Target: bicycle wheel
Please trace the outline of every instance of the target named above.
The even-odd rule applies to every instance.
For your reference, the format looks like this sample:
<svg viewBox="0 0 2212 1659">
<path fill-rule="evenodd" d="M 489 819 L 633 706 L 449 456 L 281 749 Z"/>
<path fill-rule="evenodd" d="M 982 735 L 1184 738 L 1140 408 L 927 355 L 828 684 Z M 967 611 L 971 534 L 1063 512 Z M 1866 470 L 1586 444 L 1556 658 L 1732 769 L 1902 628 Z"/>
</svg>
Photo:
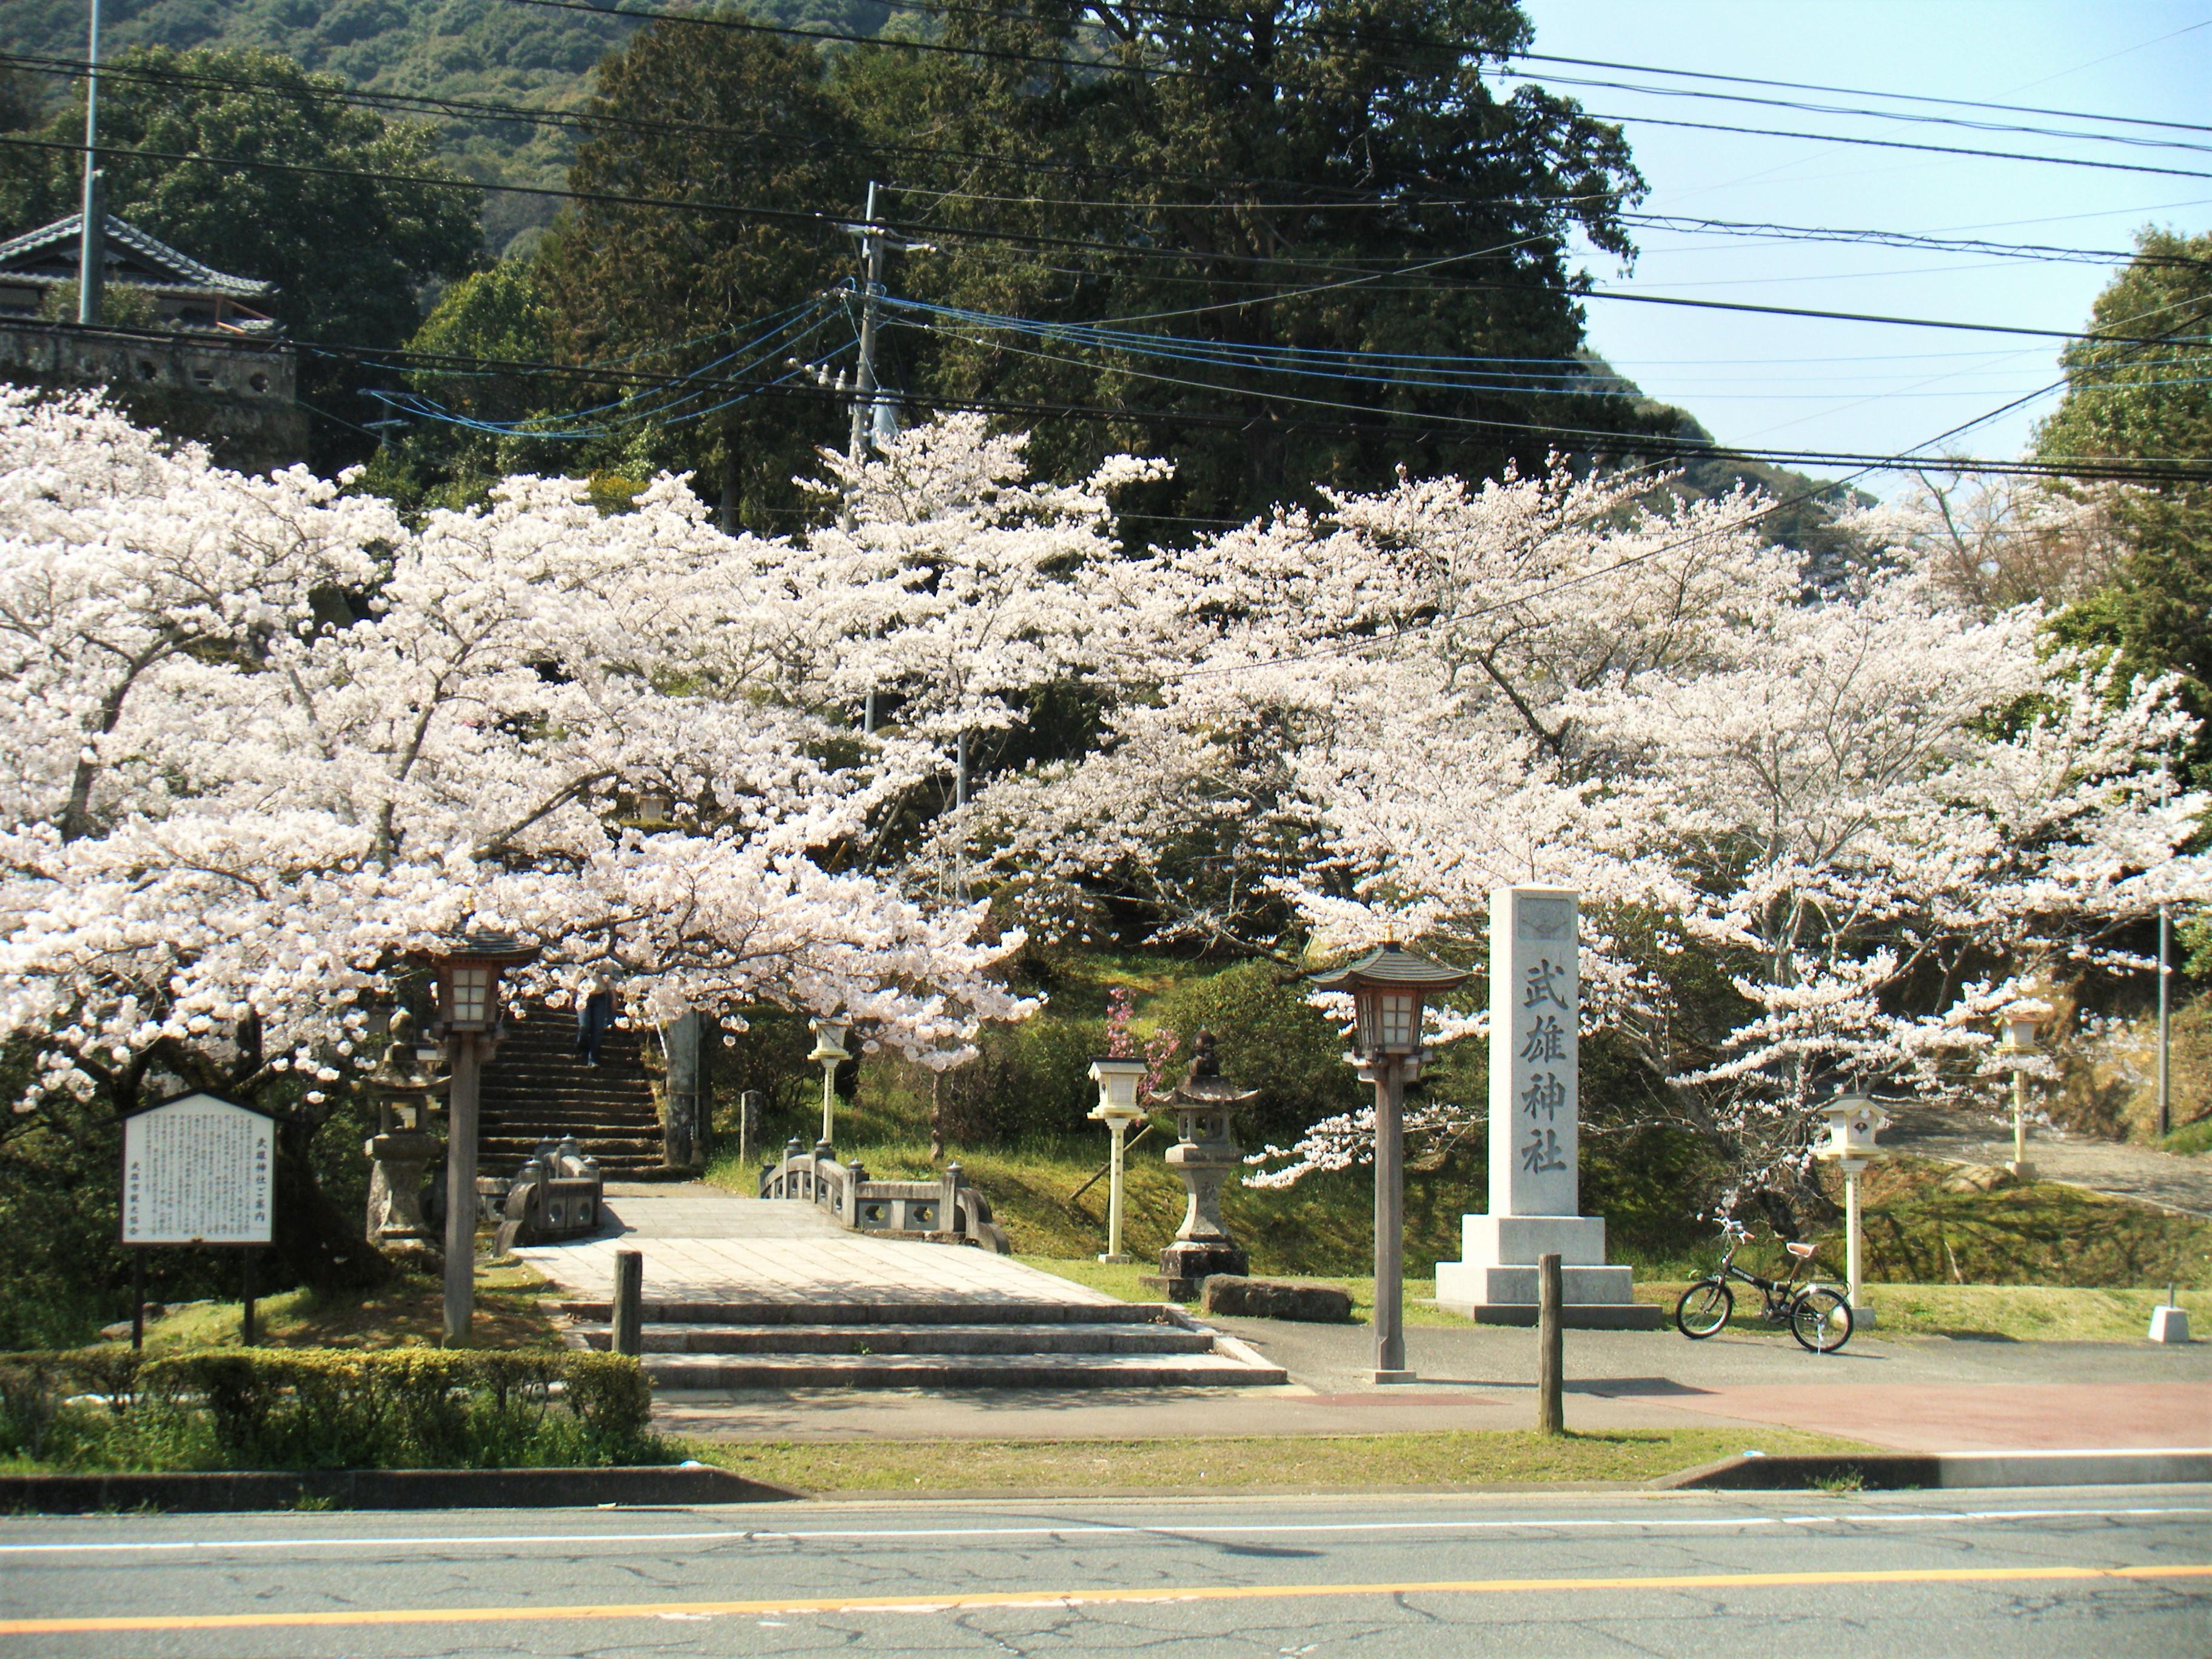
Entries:
<svg viewBox="0 0 2212 1659">
<path fill-rule="evenodd" d="M 1732 1311 L 1734 1296 L 1726 1285 L 1717 1280 L 1703 1280 L 1691 1285 L 1679 1299 L 1674 1312 L 1674 1322 L 1684 1335 L 1695 1340 L 1709 1337 L 1725 1327 Z"/>
<path fill-rule="evenodd" d="M 1852 1334 L 1853 1323 L 1850 1308 L 1842 1292 L 1825 1285 L 1815 1285 L 1803 1291 L 1792 1304 L 1790 1323 L 1793 1334 L 1803 1347 L 1816 1353 L 1832 1352 L 1842 1347 Z"/>
</svg>

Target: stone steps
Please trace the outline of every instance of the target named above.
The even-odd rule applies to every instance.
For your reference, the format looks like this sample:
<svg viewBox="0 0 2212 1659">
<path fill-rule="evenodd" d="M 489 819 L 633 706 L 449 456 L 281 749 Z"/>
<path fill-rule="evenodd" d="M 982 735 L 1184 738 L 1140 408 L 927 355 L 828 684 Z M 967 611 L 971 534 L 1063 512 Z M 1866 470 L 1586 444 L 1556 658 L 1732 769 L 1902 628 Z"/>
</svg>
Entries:
<svg viewBox="0 0 2212 1659">
<path fill-rule="evenodd" d="M 599 1161 L 603 1174 L 631 1174 L 659 1168 L 664 1151 L 659 1114 L 644 1060 L 649 1032 L 636 1030 L 608 1031 L 604 1040 L 599 1066 L 587 1067 L 574 1054 L 575 1024 L 566 1011 L 542 1011 L 527 1018 L 509 1018 L 501 1043 L 483 1073 L 480 1105 L 480 1158 L 487 1175 L 512 1175 L 544 1140 L 573 1138 L 581 1151 Z"/>
<path fill-rule="evenodd" d="M 849 1356 L 1073 1354 L 1175 1356 L 1212 1352 L 1211 1334 L 1171 1324 L 1093 1323 L 1056 1326 L 1000 1324 L 882 1324 L 733 1326 L 701 1323 L 647 1323 L 641 1332 L 644 1354 L 757 1358 L 767 1355 Z M 604 1352 L 611 1346 L 611 1331 L 604 1325 L 579 1331 L 586 1346 Z"/>
<path fill-rule="evenodd" d="M 641 1304 L 642 1319 L 648 1324 L 707 1323 L 738 1326 L 792 1324 L 832 1326 L 879 1324 L 1149 1324 L 1158 1320 L 1164 1310 L 1158 1304 L 898 1299 L 876 1302 L 757 1301 L 656 1301 L 647 1297 Z M 586 1323 L 606 1323 L 612 1315 L 607 1300 L 571 1299 L 544 1304 L 550 1312 Z"/>
<path fill-rule="evenodd" d="M 1168 1304 L 1030 1303 L 945 1298 L 865 1302 L 646 1302 L 640 1361 L 655 1390 L 949 1388 L 1086 1389 L 1281 1385 L 1288 1376 L 1239 1342 L 1222 1336 Z M 571 1346 L 605 1351 L 612 1346 L 607 1301 L 556 1303 Z"/>
<path fill-rule="evenodd" d="M 883 1389 L 1042 1389 L 1198 1388 L 1277 1386 L 1288 1381 L 1285 1371 L 1214 1352 L 1162 1358 L 1141 1355 L 1056 1355 L 1000 1353 L 954 1356 L 912 1354 L 876 1356 L 798 1354 L 750 1358 L 647 1355 L 641 1361 L 656 1391 L 684 1390 L 783 1389 L 802 1388 Z"/>
</svg>

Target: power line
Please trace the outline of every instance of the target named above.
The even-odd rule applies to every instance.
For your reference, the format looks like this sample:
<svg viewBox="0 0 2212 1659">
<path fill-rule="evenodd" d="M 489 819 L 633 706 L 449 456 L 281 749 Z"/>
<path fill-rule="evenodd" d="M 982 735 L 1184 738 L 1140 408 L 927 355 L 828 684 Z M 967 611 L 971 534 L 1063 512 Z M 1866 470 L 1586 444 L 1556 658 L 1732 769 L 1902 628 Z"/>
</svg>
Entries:
<svg viewBox="0 0 2212 1659">
<path fill-rule="evenodd" d="M 848 153 L 985 163 L 1033 172 L 1068 173 L 1073 165 L 987 154 L 888 144 L 774 130 L 736 128 L 714 123 L 641 118 L 592 112 L 550 110 L 436 95 L 384 93 L 105 64 L 101 70 L 112 78 L 155 84 L 274 93 L 408 113 L 444 114 L 457 118 L 520 121 L 575 130 L 609 129 L 659 134 L 686 133 L 734 141 L 776 140 Z M 2128 262 L 2197 265 L 2210 263 L 2182 256 L 2021 244 L 1880 230 L 1763 224 L 1624 211 L 1617 216 L 1625 222 L 1691 234 L 1764 234 L 1790 240 L 1936 249 L 1998 257 L 2087 263 Z M 1472 198 L 1377 195 L 1341 201 L 1236 202 L 1145 201 L 993 195 L 953 189 L 941 198 L 1000 204 L 1119 210 L 1128 213 L 1373 211 L 1389 212 L 1467 207 Z M 87 68 L 84 60 L 0 53 L 0 62 L 43 73 L 79 75 Z M 1146 170 L 1146 178 L 1242 186 L 1290 182 L 1239 175 L 1160 173 Z M 1518 198 L 1531 205 L 1564 206 L 1580 198 Z M 893 185 L 889 187 L 907 194 L 930 193 L 928 187 Z"/>
<path fill-rule="evenodd" d="M 1635 122 L 1673 128 L 1968 157 L 2016 161 L 2052 166 L 2212 179 L 2212 172 L 2125 162 L 1945 145 L 1859 136 L 1808 132 L 1642 115 L 1630 116 L 1586 112 L 1593 119 L 1615 123 Z"/>
<path fill-rule="evenodd" d="M 1547 75 L 1540 84 L 1621 91 L 1642 95 L 1715 101 L 1908 124 L 1950 126 L 1980 131 L 2020 134 L 2079 142 L 2203 152 L 2212 146 L 2190 140 L 2141 137 L 1978 120 L 1966 118 L 1728 93 L 1697 88 L 1657 86 L 1589 78 Z"/>
<path fill-rule="evenodd" d="M 2095 112 L 1821 84 L 1529 52 L 1511 53 L 1512 60 L 1554 64 L 1643 74 L 1655 74 L 1723 83 L 1820 93 L 1838 96 L 1881 99 L 1945 106 L 2200 132 L 2212 132 L 2212 125 Z"/>
<path fill-rule="evenodd" d="M 786 128 L 739 128 L 719 123 L 615 114 L 603 110 L 554 108 L 501 103 L 444 94 L 400 93 L 149 68 L 125 62 L 103 62 L 98 68 L 104 77 L 153 85 L 267 93 L 417 115 L 444 115 L 454 119 L 524 123 L 568 130 L 614 130 L 659 135 L 687 134 L 739 142 L 769 140 L 869 156 L 901 156 L 1001 167 L 1013 171 L 1110 177 L 1139 173 L 1149 179 L 1231 185 L 1318 189 L 1346 193 L 1342 187 L 1266 176 L 1162 172 L 1157 169 L 1044 161 L 1030 157 L 838 137 Z M 0 53 L 0 63 L 43 74 L 80 79 L 89 65 L 83 58 Z M 1568 196 L 1500 198 L 1546 205 L 1566 204 L 1599 198 Z"/>
<path fill-rule="evenodd" d="M 794 39 L 815 40 L 1091 72 L 1121 72 L 1165 77 L 1227 79 L 1234 77 L 1184 66 L 1153 66 L 1062 58 L 994 47 L 884 37 L 830 28 L 803 27 L 660 9 L 599 5 L 586 0 L 508 0 L 511 3 L 584 13 L 605 18 L 669 21 Z M 1527 52 L 1510 52 L 1497 58 L 1498 63 L 1538 62 L 1846 96 L 2193 131 L 2212 131 L 2212 126 L 2124 116 L 1829 86 Z M 1395 58 L 1377 51 L 1383 60 L 1407 64 L 1413 52 L 1449 53 L 1462 60 L 1490 56 L 1468 52 L 1467 43 L 1413 33 L 1381 35 L 1341 26 L 1287 20 L 1275 26 L 1280 34 L 1342 40 L 1370 50 L 1387 46 L 1403 54 Z M 890 9 L 937 15 L 970 15 L 1026 23 L 1042 21 L 1031 14 L 951 3 L 918 4 L 910 0 L 874 0 Z M 1228 15 L 1152 7 L 1156 15 L 1209 25 L 1235 22 Z M 1125 35 L 1101 22 L 1089 26 L 1127 46 L 1141 37 Z"/>
<path fill-rule="evenodd" d="M 1900 247 L 2050 261 L 2104 264 L 2137 261 L 2148 264 L 2197 267 L 2212 266 L 2212 261 L 2184 255 L 2148 254 L 2131 250 L 2093 249 L 2046 245 L 1998 242 L 1929 234 L 1862 228 L 1800 226 L 1762 222 L 1741 222 L 1686 216 L 1624 212 L 1618 216 L 1623 222 L 1673 232 Z"/>
<path fill-rule="evenodd" d="M 793 225 L 818 231 L 841 231 L 847 221 L 824 213 L 730 204 L 520 185 L 486 185 L 462 177 L 405 173 L 260 159 L 98 146 L 93 153 L 106 161 L 156 161 L 276 172 L 297 175 L 357 179 L 442 189 L 493 190 L 592 204 L 690 211 Z M 2014 336 L 2137 344 L 2167 344 L 2174 341 L 2036 327 L 1694 299 L 1594 289 L 1573 292 L 1569 297 L 1949 331 L 1989 332 Z M 890 221 L 879 221 L 888 229 L 976 239 L 1025 246 L 1067 247 L 1108 257 L 1202 263 L 1218 261 L 1307 270 L 1353 270 L 1376 279 L 1403 274 L 1402 270 L 1370 271 L 1351 262 L 1146 246 L 1103 245 L 1093 240 Z M 0 134 L 0 145 L 82 155 L 82 145 Z M 1479 292 L 1520 292 L 1510 285 L 1457 281 L 1437 286 Z M 1442 256 L 1425 264 L 1438 266 L 1478 256 L 1467 253 Z M 1264 295 L 1212 308 L 1231 308 L 1268 303 Z"/>
<path fill-rule="evenodd" d="M 302 340 L 301 349 L 372 369 L 436 376 L 455 371 L 521 372 L 605 385 L 665 386 L 679 379 L 552 362 Z M 1600 440 L 1602 453 L 1637 453 L 1662 448 L 1670 462 L 1719 459 L 1771 465 L 1838 465 L 1879 471 L 1899 458 L 1856 453 L 1753 448 L 1701 443 L 1674 434 L 1553 427 L 1529 422 L 1493 423 L 1537 439 L 1577 437 Z M 896 399 L 939 410 L 1045 417 L 1240 428 L 1250 426 L 1249 416 L 1206 411 L 1060 401 L 896 393 Z M 2056 460 L 2008 460 L 1978 458 L 1947 458 L 1945 465 L 1997 475 L 2148 482 L 2212 482 L 2212 458 L 2072 457 Z M 1278 422 L 1278 429 L 1340 433 L 1348 429 L 1403 434 L 1407 427 L 1470 425 L 1477 422 L 1419 411 L 1287 398 L 1284 395 L 1195 381 L 1202 389 L 1260 400 L 1314 404 L 1367 418 Z M 720 380 L 713 386 L 812 398 L 841 399 L 848 394 L 827 387 Z M 2004 406 L 2008 408 L 2067 384 L 2061 380 Z"/>
</svg>

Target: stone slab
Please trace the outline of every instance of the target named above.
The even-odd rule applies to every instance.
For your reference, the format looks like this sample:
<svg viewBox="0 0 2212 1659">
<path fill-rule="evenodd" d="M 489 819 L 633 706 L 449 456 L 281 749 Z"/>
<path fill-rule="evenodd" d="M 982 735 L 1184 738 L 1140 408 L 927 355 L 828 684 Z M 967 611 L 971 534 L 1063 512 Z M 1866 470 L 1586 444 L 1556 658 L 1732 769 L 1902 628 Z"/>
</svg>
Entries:
<svg viewBox="0 0 2212 1659">
<path fill-rule="evenodd" d="M 1483 1265 L 1445 1262 L 1437 1264 L 1436 1304 L 1449 1312 L 1490 1304 L 1526 1304 L 1533 1310 L 1539 1296 L 1539 1268 L 1534 1265 Z M 1568 1304 L 1630 1304 L 1633 1303 L 1633 1270 L 1625 1266 L 1562 1266 L 1562 1297 Z"/>
<path fill-rule="evenodd" d="M 1561 1317 L 1564 1328 L 1597 1330 L 1658 1330 L 1668 1324 L 1668 1310 L 1656 1304 L 1634 1303 L 1585 1304 L 1569 1301 L 1562 1306 Z M 1480 1324 L 1533 1327 L 1538 1322 L 1539 1310 L 1533 1303 L 1445 1304 L 1440 1301 L 1437 1305 Z"/>
<path fill-rule="evenodd" d="M 1564 1267 L 1605 1265 L 1605 1218 L 1595 1216 L 1519 1216 L 1477 1213 L 1462 1217 L 1462 1263 L 1482 1266 L 1533 1266 L 1544 1253 L 1559 1253 Z"/>
<path fill-rule="evenodd" d="M 1350 1293 L 1334 1285 L 1287 1280 L 1257 1279 L 1224 1274 L 1212 1276 L 1205 1281 L 1202 1308 L 1206 1314 L 1314 1322 L 1346 1322 L 1352 1318 Z"/>
</svg>

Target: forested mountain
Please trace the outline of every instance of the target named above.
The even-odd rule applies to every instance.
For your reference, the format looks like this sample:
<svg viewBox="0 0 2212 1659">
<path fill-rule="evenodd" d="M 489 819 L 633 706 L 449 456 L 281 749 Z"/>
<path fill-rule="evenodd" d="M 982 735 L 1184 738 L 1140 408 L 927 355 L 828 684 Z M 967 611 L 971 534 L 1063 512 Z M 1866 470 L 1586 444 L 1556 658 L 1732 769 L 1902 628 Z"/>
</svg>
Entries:
<svg viewBox="0 0 2212 1659">
<path fill-rule="evenodd" d="M 886 271 L 893 289 L 932 307 L 886 318 L 882 367 L 908 409 L 974 403 L 1041 430 L 1037 459 L 1070 474 L 1118 447 L 1174 456 L 1182 481 L 1151 506 L 1168 514 L 1243 514 L 1320 483 L 1370 486 L 1396 465 L 1483 475 L 1562 447 L 1602 456 L 1705 432 L 1582 351 L 1569 235 L 1626 247 L 1612 208 L 1643 189 L 1618 132 L 1541 92 L 1499 100 L 1472 67 L 1526 36 L 1518 10 L 1425 0 L 1376 7 L 1283 52 L 1267 31 L 1230 13 L 1200 30 L 1177 8 L 1117 8 L 1125 40 L 1044 9 L 929 15 L 875 0 L 785 0 L 701 10 L 855 34 L 935 33 L 975 50 L 973 58 L 816 47 L 750 29 L 638 24 L 557 0 L 106 0 L 103 55 L 155 69 L 151 82 L 120 68 L 104 102 L 117 141 L 143 145 L 177 98 L 160 75 L 261 76 L 267 52 L 373 93 L 598 112 L 682 129 L 550 127 L 415 105 L 359 116 L 421 126 L 417 150 L 477 180 L 717 199 L 789 215 L 857 210 L 868 177 L 888 184 L 885 214 L 955 231 L 955 246 Z M 669 374 L 701 371 L 753 319 L 839 286 L 853 258 L 842 234 L 589 204 L 556 249 L 482 279 L 422 342 L 445 352 L 579 362 L 718 338 L 653 359 Z M 450 491 L 512 467 L 635 472 L 691 467 L 732 508 L 787 514 L 792 471 L 842 427 L 836 409 L 769 398 L 701 420 L 698 399 L 580 444 L 444 442 L 434 423 L 386 459 Z M 47 137 L 67 137 L 85 0 L 12 0 L 14 125 L 54 118 Z M 156 198 L 207 181 L 111 167 L 111 196 L 204 253 L 256 244 Z M 1078 345 L 1009 336 L 981 313 L 1078 328 L 1096 317 L 1156 316 L 1198 372 L 1133 340 Z M 435 376 L 421 389 L 501 422 L 558 410 L 561 384 L 509 385 Z M 534 253 L 557 203 L 489 189 L 480 207 L 486 255 Z M 1 231 L 67 208 L 70 158 L 5 158 L 34 183 L 0 187 Z M 1785 498 L 1812 493 L 1799 474 L 1693 461 L 1677 488 L 1702 497 L 1748 479 Z M 324 338 L 396 345 L 405 328 L 329 325 L 288 264 L 286 320 Z M 1442 352 L 1503 364 L 1549 352 L 1556 371 L 1431 377 L 1419 368 Z M 215 110 L 188 132 L 167 122 L 161 148 L 240 154 Z M 358 227 L 359 214 L 324 206 L 280 214 L 295 241 L 309 222 Z M 1417 290 L 1376 276 L 1443 260 L 1443 280 Z M 1824 518 L 1809 502 L 1771 520 L 1793 542 Z M 386 411 L 333 385 L 351 428 Z M 1170 76 L 1115 74 L 1120 58 L 1180 66 Z M 327 250 L 341 266 L 358 256 L 349 228 Z M 133 48 L 197 54 L 146 66 Z M 714 127 L 769 137 L 773 144 L 714 139 Z M 1088 405 L 1087 419 L 1022 419 Z"/>
<path fill-rule="evenodd" d="M 244 48 L 282 54 L 368 91 L 568 108 L 584 101 L 595 64 L 634 32 L 636 23 L 522 0 L 103 0 L 103 55 L 135 46 Z M 439 120 L 443 158 L 483 181 L 559 185 L 575 149 L 572 133 L 521 123 L 445 119 Z M 7 52 L 81 60 L 86 46 L 88 0 L 6 0 Z M 873 0 L 760 0 L 748 10 L 766 20 L 872 33 L 892 14 Z M 520 231 L 550 219 L 554 204 L 542 198 L 492 194 L 485 204 L 486 245 L 497 252 Z M 67 97 L 70 81 L 37 72 L 22 77 L 51 106 Z"/>
</svg>

